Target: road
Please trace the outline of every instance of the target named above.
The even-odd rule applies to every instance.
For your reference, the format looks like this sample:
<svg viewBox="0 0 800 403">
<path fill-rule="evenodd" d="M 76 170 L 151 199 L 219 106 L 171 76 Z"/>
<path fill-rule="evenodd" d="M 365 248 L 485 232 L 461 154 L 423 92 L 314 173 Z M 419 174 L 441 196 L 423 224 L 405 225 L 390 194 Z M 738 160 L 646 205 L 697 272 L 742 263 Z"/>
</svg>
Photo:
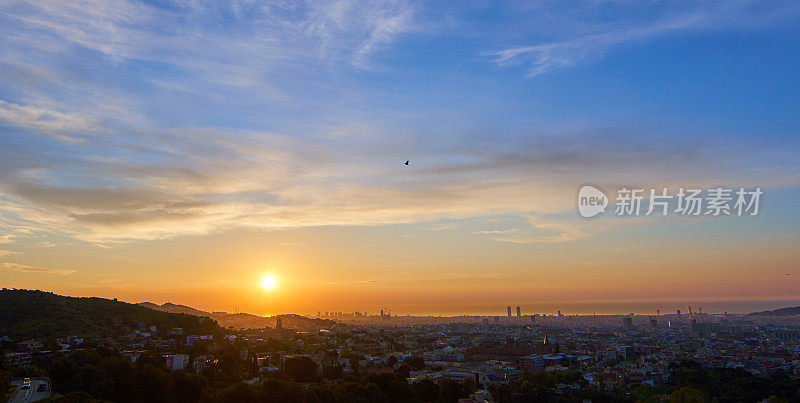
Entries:
<svg viewBox="0 0 800 403">
<path fill-rule="evenodd" d="M 49 378 L 31 378 L 31 387 L 28 389 L 21 389 L 22 379 L 20 378 L 12 380 L 13 384 L 17 385 L 17 391 L 9 398 L 9 403 L 24 402 L 33 402 L 45 399 L 50 396 L 51 390 L 49 383 Z M 48 385 L 45 391 L 39 392 L 38 389 L 40 384 Z"/>
</svg>

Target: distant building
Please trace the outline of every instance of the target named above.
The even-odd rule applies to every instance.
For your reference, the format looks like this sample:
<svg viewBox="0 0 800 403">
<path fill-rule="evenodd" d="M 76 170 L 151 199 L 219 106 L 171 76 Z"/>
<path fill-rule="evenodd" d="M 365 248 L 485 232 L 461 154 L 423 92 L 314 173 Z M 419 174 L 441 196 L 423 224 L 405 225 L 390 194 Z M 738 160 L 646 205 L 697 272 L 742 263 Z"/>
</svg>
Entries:
<svg viewBox="0 0 800 403">
<path fill-rule="evenodd" d="M 207 368 L 214 366 L 218 361 L 211 356 L 199 356 L 194 359 L 192 366 L 196 373 L 201 373 Z"/>
<path fill-rule="evenodd" d="M 31 354 L 28 352 L 19 352 L 15 353 L 5 353 L 5 360 L 8 365 L 21 367 L 31 365 Z"/>
<path fill-rule="evenodd" d="M 186 337 L 186 344 L 189 345 L 193 345 L 195 342 L 203 340 L 206 341 L 212 341 L 214 336 L 210 335 L 190 335 Z"/>
<path fill-rule="evenodd" d="M 520 369 L 527 372 L 531 372 L 545 368 L 544 367 L 544 360 L 541 355 L 536 354 L 532 354 L 528 356 L 520 357 L 519 360 Z"/>
<path fill-rule="evenodd" d="M 189 362 L 189 355 L 185 354 L 170 354 L 165 356 L 166 364 L 168 368 L 174 371 L 183 370 L 188 366 Z"/>
<path fill-rule="evenodd" d="M 31 340 L 16 343 L 15 347 L 16 351 L 23 352 L 35 352 L 41 350 L 43 347 L 43 343 L 38 341 Z"/>
<path fill-rule="evenodd" d="M 174 335 L 183 335 L 183 329 L 181 328 L 172 328 L 167 331 L 167 335 L 169 336 Z"/>
<path fill-rule="evenodd" d="M 623 325 L 625 329 L 633 329 L 634 327 L 632 319 L 634 318 L 630 317 L 624 317 L 622 319 L 623 321 Z"/>
<path fill-rule="evenodd" d="M 516 309 L 516 315 L 517 317 L 521 317 L 521 310 L 520 306 L 517 306 Z"/>
<path fill-rule="evenodd" d="M 280 316 L 276 317 L 276 325 L 275 329 L 278 330 L 282 330 L 282 320 Z M 383 311 L 381 311 L 381 316 L 383 316 Z"/>
<path fill-rule="evenodd" d="M 507 306 L 507 316 L 510 318 L 512 315 L 512 308 L 509 304 L 509 306 Z"/>
<path fill-rule="evenodd" d="M 626 360 L 632 360 L 636 358 L 636 351 L 634 347 L 628 346 L 620 347 L 618 356 Z"/>
</svg>

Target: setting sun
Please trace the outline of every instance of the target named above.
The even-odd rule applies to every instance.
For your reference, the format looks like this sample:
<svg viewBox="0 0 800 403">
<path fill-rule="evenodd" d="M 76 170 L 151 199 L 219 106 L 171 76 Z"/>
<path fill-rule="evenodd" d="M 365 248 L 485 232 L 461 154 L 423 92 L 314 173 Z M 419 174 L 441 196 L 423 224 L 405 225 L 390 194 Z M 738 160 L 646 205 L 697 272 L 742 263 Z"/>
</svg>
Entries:
<svg viewBox="0 0 800 403">
<path fill-rule="evenodd" d="M 272 275 L 268 275 L 263 278 L 262 283 L 262 287 L 265 289 L 269 290 L 273 289 L 277 286 L 277 282 L 276 278 Z"/>
</svg>

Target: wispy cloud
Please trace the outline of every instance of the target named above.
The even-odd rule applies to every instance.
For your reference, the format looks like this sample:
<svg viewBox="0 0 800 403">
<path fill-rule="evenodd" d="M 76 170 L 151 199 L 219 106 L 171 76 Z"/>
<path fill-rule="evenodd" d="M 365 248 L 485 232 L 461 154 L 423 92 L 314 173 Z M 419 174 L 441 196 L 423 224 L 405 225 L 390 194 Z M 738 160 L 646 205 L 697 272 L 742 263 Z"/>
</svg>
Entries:
<svg viewBox="0 0 800 403">
<path fill-rule="evenodd" d="M 95 131 L 97 127 L 97 123 L 88 118 L 73 114 L 66 113 L 33 106 L 24 106 L 11 103 L 0 100 L 0 122 L 4 121 L 13 125 L 19 126 L 33 130 L 34 132 L 43 133 L 65 141 L 78 141 L 77 135 L 83 135 Z"/>
<path fill-rule="evenodd" d="M 6 179 L 1 183 L 0 216 L 18 228 L 46 233 L 59 233 L 96 243 L 111 243 L 129 240 L 169 238 L 182 235 L 203 234 L 235 227 L 272 229 L 328 225 L 368 225 L 430 221 L 508 214 L 524 217 L 570 211 L 574 208 L 574 183 L 600 183 L 614 178 L 615 184 L 654 183 L 664 186 L 687 185 L 681 181 L 689 176 L 698 185 L 724 182 L 730 171 L 705 154 L 708 147 L 629 141 L 623 147 L 614 141 L 616 134 L 580 132 L 581 137 L 543 137 L 529 145 L 475 144 L 455 150 L 428 150 L 441 161 L 405 169 L 383 165 L 387 155 L 378 152 L 367 159 L 352 160 L 337 150 L 319 143 L 272 133 L 211 129 L 163 130 L 160 135 L 142 138 L 137 149 L 149 157 L 145 161 L 132 158 L 113 145 L 102 152 L 120 157 L 64 157 L 37 161 L 35 156 L 46 149 L 21 146 L 0 150 L 0 171 Z M 496 240 L 507 242 L 557 242 L 583 237 L 584 228 L 562 228 L 552 233 L 554 222 L 531 221 L 536 233 L 490 227 Z M 770 175 L 773 186 L 800 182 L 794 170 Z M 737 184 L 766 186 L 761 174 L 741 174 Z"/>
<path fill-rule="evenodd" d="M 557 40 L 542 41 L 536 44 L 510 47 L 501 50 L 485 53 L 499 66 L 504 67 L 521 64 L 528 64 L 527 77 L 533 77 L 557 70 L 600 59 L 615 47 L 630 43 L 643 43 L 664 35 L 682 31 L 726 28 L 731 29 L 767 24 L 776 19 L 785 18 L 800 11 L 796 4 L 787 3 L 761 9 L 759 2 L 748 0 L 735 1 L 685 2 L 665 2 L 662 12 L 654 14 L 638 9 L 646 5 L 633 3 L 623 7 L 619 2 L 579 2 L 581 9 L 569 14 L 564 8 L 565 4 L 557 4 L 562 10 L 551 10 L 533 9 L 539 13 L 550 12 L 552 18 L 560 21 L 561 31 Z M 592 11 L 612 13 L 615 19 L 599 21 L 589 15 Z"/>
<path fill-rule="evenodd" d="M 575 183 L 643 183 L 666 186 L 690 177 L 697 185 L 726 182 L 740 168 L 737 185 L 785 186 L 800 183 L 795 163 L 769 173 L 748 169 L 762 165 L 760 160 L 794 162 L 794 149 L 760 150 L 738 143 L 630 127 L 575 124 L 527 129 L 500 137 L 503 127 L 483 127 L 468 121 L 456 127 L 409 124 L 418 109 L 373 106 L 385 102 L 387 94 L 373 91 L 374 80 L 356 86 L 352 77 L 380 64 L 384 54 L 406 36 L 422 32 L 423 4 L 411 1 L 258 2 L 240 1 L 222 3 L 176 2 L 159 5 L 142 2 L 88 0 L 75 2 L 7 2 L 0 5 L 0 33 L 5 39 L 0 46 L 0 181 L 0 244 L 37 234 L 58 234 L 99 244 L 203 234 L 234 228 L 274 229 L 331 225 L 368 225 L 433 222 L 429 230 L 452 229 L 450 220 L 501 215 L 544 217 L 573 209 Z M 621 23 L 570 25 L 571 11 L 556 13 L 558 30 L 522 37 L 542 37 L 529 46 L 509 47 L 493 56 L 499 64 L 530 62 L 539 73 L 600 55 L 617 44 L 705 25 L 713 8 L 697 10 L 649 16 L 644 26 Z M 581 238 L 587 231 L 542 219 L 514 230 L 484 226 L 496 240 L 507 242 L 552 242 Z M 742 156 L 734 168 L 714 157 L 722 154 Z M 413 154 L 413 165 L 401 166 Z M 431 121 L 448 120 L 436 115 Z"/>
<path fill-rule="evenodd" d="M 303 242 L 284 242 L 279 244 L 281 245 L 279 246 L 302 246 L 306 244 Z"/>
<path fill-rule="evenodd" d="M 52 274 L 63 275 L 67 275 L 72 274 L 76 272 L 76 270 L 63 269 L 53 268 L 42 268 L 36 267 L 13 263 L 0 263 L 0 270 L 24 273 Z"/>
</svg>

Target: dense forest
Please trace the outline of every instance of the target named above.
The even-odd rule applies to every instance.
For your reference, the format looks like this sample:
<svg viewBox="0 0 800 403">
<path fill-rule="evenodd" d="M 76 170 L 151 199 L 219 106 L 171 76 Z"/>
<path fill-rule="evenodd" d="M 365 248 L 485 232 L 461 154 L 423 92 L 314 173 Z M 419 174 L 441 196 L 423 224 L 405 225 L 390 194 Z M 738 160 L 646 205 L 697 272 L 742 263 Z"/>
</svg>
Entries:
<svg viewBox="0 0 800 403">
<path fill-rule="evenodd" d="M 153 310 L 142 306 L 96 297 L 89 298 L 67 297 L 41 291 L 14 289 L 1 289 L 0 297 L 0 337 L 5 336 L 16 339 L 74 336 L 87 337 L 99 337 L 119 334 L 123 331 L 115 323 L 134 328 L 137 324 L 154 325 L 160 329 L 183 328 L 188 334 L 217 333 L 220 329 L 216 322 L 210 319 L 184 314 L 175 314 Z"/>
</svg>

